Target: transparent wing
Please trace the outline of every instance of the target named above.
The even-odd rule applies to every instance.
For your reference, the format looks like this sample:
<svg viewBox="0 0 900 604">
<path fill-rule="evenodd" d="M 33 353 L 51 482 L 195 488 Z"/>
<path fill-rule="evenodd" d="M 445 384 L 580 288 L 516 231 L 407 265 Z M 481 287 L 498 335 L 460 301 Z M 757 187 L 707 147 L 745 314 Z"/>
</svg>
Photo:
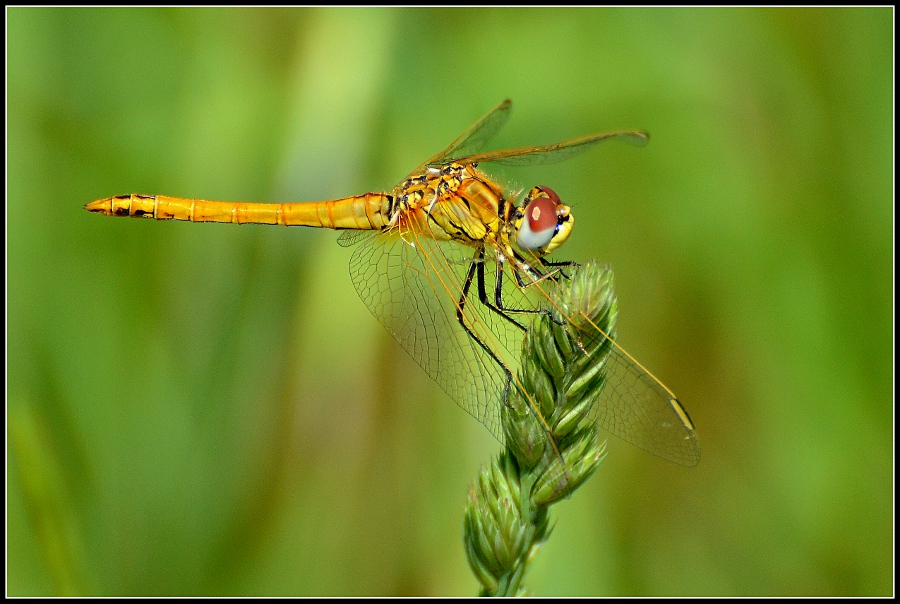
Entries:
<svg viewBox="0 0 900 604">
<path fill-rule="evenodd" d="M 700 455 L 698 440 L 689 416 L 675 396 L 613 341 L 609 340 L 611 344 L 606 371 L 606 385 L 600 395 L 600 400 L 593 406 L 591 416 L 601 427 L 618 437 L 658 456 L 683 466 L 692 467 L 699 463 Z"/>
<path fill-rule="evenodd" d="M 464 329 L 457 318 L 464 285 L 473 263 L 474 249 L 452 242 L 438 242 L 409 230 L 401 236 L 396 232 L 384 232 L 364 241 L 354 251 L 350 261 L 350 274 L 357 292 L 371 311 L 400 344 L 457 404 L 485 425 L 498 440 L 503 440 L 500 412 L 508 385 L 507 369 L 514 375 L 518 369 L 518 357 L 524 332 L 483 305 L 479 298 L 477 276 L 473 281 L 461 311 L 469 333 Z M 492 292 L 499 265 L 495 262 L 484 262 L 486 288 Z M 521 307 L 534 306 L 516 286 L 508 287 L 508 297 Z"/>
<path fill-rule="evenodd" d="M 456 163 L 467 164 L 486 163 L 490 162 L 505 165 L 531 165 L 551 163 L 562 161 L 584 151 L 601 142 L 608 140 L 620 140 L 641 146 L 645 145 L 649 139 L 649 134 L 642 131 L 616 131 L 589 135 L 550 145 L 525 147 L 478 154 L 454 159 Z"/>
<path fill-rule="evenodd" d="M 338 237 L 337 242 L 342 247 L 350 247 L 367 238 L 375 236 L 378 232 L 370 230 L 344 230 Z"/>
<path fill-rule="evenodd" d="M 476 250 L 455 242 L 438 242 L 423 235 L 428 224 L 409 224 L 415 217 L 409 214 L 401 232 L 347 231 L 338 239 L 342 246 L 356 245 L 350 261 L 350 274 L 356 290 L 371 311 L 401 345 L 456 403 L 486 426 L 498 440 L 503 440 L 500 418 L 507 388 L 512 388 L 507 371 L 515 376 L 524 332 L 481 301 L 481 289 L 490 304 L 495 302 L 493 294 L 498 272 L 502 270 L 502 299 L 505 307 L 514 309 L 557 308 L 548 295 L 550 280 L 536 282 L 521 290 L 506 265 L 500 265 L 487 249 L 483 260 L 476 260 Z M 700 450 L 692 422 L 676 396 L 614 341 L 614 316 L 598 323 L 583 320 L 571 309 L 566 326 L 589 354 L 607 356 L 603 366 L 603 387 L 594 389 L 597 394 L 591 410 L 591 420 L 614 435 L 664 459 L 690 468 L 699 462 Z M 529 327 L 530 316 L 508 312 L 508 316 Z M 479 266 L 484 271 L 482 284 L 478 279 Z M 468 330 L 456 318 L 461 315 Z M 468 276 L 473 276 L 466 290 Z"/>
<path fill-rule="evenodd" d="M 506 99 L 497 107 L 485 115 L 466 130 L 444 150 L 425 161 L 417 170 L 427 166 L 441 165 L 453 159 L 482 149 L 497 133 L 505 124 L 509 118 L 511 107 L 511 100 Z"/>
<path fill-rule="evenodd" d="M 596 321 L 589 320 L 584 312 L 577 309 L 560 309 L 548 296 L 543 306 L 565 316 L 567 330 L 581 346 L 582 351 L 593 358 L 606 356 L 605 362 L 601 362 L 603 377 L 593 389 L 597 396 L 591 407 L 590 418 L 602 428 L 616 436 L 658 456 L 683 466 L 691 467 L 698 464 L 700 457 L 699 443 L 690 418 L 673 393 L 615 342 L 616 304 L 613 300 L 608 314 Z M 542 296 L 547 294 L 540 283 L 534 285 L 542 289 Z"/>
</svg>

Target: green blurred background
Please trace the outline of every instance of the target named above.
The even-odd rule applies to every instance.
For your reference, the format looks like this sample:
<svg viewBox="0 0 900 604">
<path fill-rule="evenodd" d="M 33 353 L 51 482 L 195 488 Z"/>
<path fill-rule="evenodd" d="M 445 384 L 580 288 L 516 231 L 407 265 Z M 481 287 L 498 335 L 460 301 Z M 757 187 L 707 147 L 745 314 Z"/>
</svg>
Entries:
<svg viewBox="0 0 900 604">
<path fill-rule="evenodd" d="M 491 148 L 541 144 L 605 129 L 642 128 L 653 134 L 645 150 L 612 143 L 560 164 L 501 172 L 512 186 L 550 185 L 573 207 L 578 220 L 565 257 L 606 261 L 617 271 L 620 342 L 679 394 L 697 425 L 704 459 L 688 471 L 611 438 L 609 457 L 585 488 L 553 510 L 556 527 L 525 582 L 541 595 L 889 595 L 893 591 L 892 220 L 892 9 L 702 10 L 188 10 L 12 8 L 8 16 L 7 509 L 8 594 L 194 595 L 473 595 L 478 592 L 460 543 L 467 485 L 500 446 L 485 429 L 458 408 L 393 341 L 357 297 L 346 271 L 350 252 L 334 244 L 335 233 L 312 230 L 108 219 L 81 210 L 90 199 L 131 192 L 250 201 L 314 200 L 386 189 L 506 97 L 514 99 L 514 116 Z"/>
</svg>

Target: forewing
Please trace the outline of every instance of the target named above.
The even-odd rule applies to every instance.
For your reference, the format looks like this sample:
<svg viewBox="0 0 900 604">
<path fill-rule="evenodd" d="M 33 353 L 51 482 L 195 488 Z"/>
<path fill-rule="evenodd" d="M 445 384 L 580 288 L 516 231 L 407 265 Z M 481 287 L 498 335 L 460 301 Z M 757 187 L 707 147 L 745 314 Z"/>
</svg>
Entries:
<svg viewBox="0 0 900 604">
<path fill-rule="evenodd" d="M 511 100 L 506 99 L 497 107 L 485 115 L 466 130 L 444 150 L 428 159 L 420 167 L 439 165 L 482 149 L 497 133 L 505 124 L 509 118 L 511 107 Z"/>
<path fill-rule="evenodd" d="M 495 163 L 505 165 L 532 165 L 553 163 L 565 160 L 592 147 L 597 144 L 609 140 L 619 140 L 642 146 L 648 142 L 650 136 L 644 131 L 618 131 L 590 135 L 550 145 L 526 147 L 483 153 L 455 159 L 457 163 L 466 164 Z"/>
<path fill-rule="evenodd" d="M 692 423 L 687 413 L 672 393 L 623 350 L 613 343 L 607 363 L 606 372 L 607 382 L 592 410 L 592 416 L 599 425 L 616 436 L 658 456 L 683 466 L 692 467 L 698 464 L 700 457 L 699 443 Z"/>
<path fill-rule="evenodd" d="M 572 316 L 564 316 L 566 328 L 585 356 L 585 363 L 599 363 L 601 378 L 591 387 L 595 397 L 591 406 L 590 418 L 603 428 L 618 437 L 658 456 L 681 465 L 691 467 L 699 463 L 700 453 L 698 441 L 690 418 L 673 393 L 614 341 L 615 334 L 604 331 L 614 329 L 616 306 L 614 301 L 608 314 L 590 321 L 583 312 L 572 308 L 565 310 Z M 548 302 L 556 312 L 564 312 L 557 305 Z"/>
</svg>

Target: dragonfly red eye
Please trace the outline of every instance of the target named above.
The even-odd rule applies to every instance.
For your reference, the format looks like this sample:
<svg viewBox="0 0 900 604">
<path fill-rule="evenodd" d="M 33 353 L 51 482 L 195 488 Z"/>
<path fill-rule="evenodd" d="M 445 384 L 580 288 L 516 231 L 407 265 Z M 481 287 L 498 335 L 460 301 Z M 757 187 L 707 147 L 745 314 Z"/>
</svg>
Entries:
<svg viewBox="0 0 900 604">
<path fill-rule="evenodd" d="M 558 195 L 553 190 L 546 186 L 538 186 L 537 189 L 546 194 L 549 199 L 556 205 L 560 205 L 561 201 Z"/>
<path fill-rule="evenodd" d="M 520 247 L 527 250 L 543 253 L 558 232 L 560 223 L 561 209 L 567 209 L 560 201 L 558 196 L 553 190 L 543 186 L 533 187 L 526 199 L 526 203 L 523 213 L 523 219 L 519 227 L 517 238 L 517 242 Z"/>
<path fill-rule="evenodd" d="M 525 213 L 531 230 L 536 233 L 543 232 L 548 229 L 555 229 L 557 224 L 556 204 L 550 199 L 546 197 L 540 197 L 530 202 L 526 208 Z"/>
</svg>

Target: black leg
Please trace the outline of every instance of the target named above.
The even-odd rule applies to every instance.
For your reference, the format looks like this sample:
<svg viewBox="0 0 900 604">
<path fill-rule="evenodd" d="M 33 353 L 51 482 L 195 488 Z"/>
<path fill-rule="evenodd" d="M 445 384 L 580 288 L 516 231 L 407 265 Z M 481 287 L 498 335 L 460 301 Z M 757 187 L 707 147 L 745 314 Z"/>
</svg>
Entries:
<svg viewBox="0 0 900 604">
<path fill-rule="evenodd" d="M 500 297 L 500 290 L 502 287 L 501 275 L 502 277 L 502 265 L 496 264 L 498 276 L 495 292 L 495 297 L 496 307 L 491 304 L 488 298 L 486 291 L 483 256 L 483 251 L 480 252 L 482 262 L 480 262 L 477 270 L 478 274 L 478 281 L 479 299 L 483 305 L 520 329 L 524 331 L 526 328 L 516 320 L 506 314 L 506 312 L 524 312 L 511 309 L 507 309 L 503 308 L 502 301 Z"/>
<path fill-rule="evenodd" d="M 494 293 L 494 301 L 498 309 L 503 313 L 510 312 L 510 313 L 533 314 L 550 314 L 546 309 L 519 309 L 511 308 L 505 305 L 502 299 L 503 265 L 497 263 L 497 272 Z M 522 280 L 521 276 L 516 268 L 512 268 L 513 271 L 520 288 L 524 289 L 526 286 Z"/>
<path fill-rule="evenodd" d="M 528 267 L 526 272 L 530 273 L 533 280 L 540 280 L 546 278 L 546 275 L 541 272 L 538 268 L 528 261 L 521 255 L 517 251 L 513 250 L 515 262 L 513 272 L 520 288 L 524 288 L 528 286 L 523 280 L 520 274 L 520 270 L 518 267 L 522 265 Z M 539 257 L 534 259 L 540 261 Z"/>
<path fill-rule="evenodd" d="M 457 307 L 457 320 L 466 332 L 497 364 L 504 371 L 506 378 L 506 382 L 504 387 L 503 400 L 505 405 L 509 405 L 509 393 L 512 382 L 512 375 L 510 371 L 491 349 L 485 345 L 466 323 L 464 315 L 464 310 L 468 295 L 476 270 L 479 272 L 479 288 L 483 290 L 483 250 L 479 249 L 467 273 L 465 281 Z M 507 319 L 518 325 L 515 321 L 488 305 L 488 307 Z"/>
<path fill-rule="evenodd" d="M 567 279 L 570 277 L 561 269 L 564 267 L 569 267 L 576 268 L 580 266 L 577 262 L 571 261 L 550 261 L 541 259 L 542 266 L 556 268 L 558 273 L 562 275 L 562 276 Z"/>
<path fill-rule="evenodd" d="M 504 264 L 499 262 L 495 264 L 497 272 L 494 293 L 494 307 L 485 300 L 481 282 L 480 286 L 482 303 L 507 318 L 505 313 L 536 314 L 548 316 L 556 323 L 564 325 L 564 321 L 557 321 L 549 309 L 519 309 L 506 306 L 502 299 L 502 288 L 504 268 Z M 524 290 L 535 282 L 549 278 L 553 279 L 553 273 L 543 273 L 527 262 L 517 251 L 513 250 L 514 260 L 510 265 L 519 288 Z M 533 283 L 525 283 L 520 272 L 524 270 L 529 273 Z M 482 278 L 483 269 L 478 277 Z M 559 269 L 553 270 L 560 273 Z"/>
<path fill-rule="evenodd" d="M 498 365 L 504 371 L 506 378 L 503 396 L 504 405 L 513 410 L 509 400 L 509 396 L 513 381 L 513 377 L 511 372 L 488 346 L 484 344 L 466 323 L 464 313 L 465 306 L 474 276 L 477 270 L 478 277 L 479 300 L 488 308 L 520 328 L 524 330 L 523 326 L 505 314 L 500 303 L 501 299 L 503 265 L 497 262 L 497 284 L 495 291 L 497 307 L 491 305 L 487 297 L 484 275 L 484 248 L 478 248 L 468 270 L 457 307 L 457 320 L 466 332 Z M 563 460 L 549 427 L 527 393 L 523 391 L 523 395 L 529 402 L 529 408 L 541 422 L 555 452 Z M 538 313 L 550 313 L 546 310 L 523 310 L 515 312 Z"/>
</svg>

